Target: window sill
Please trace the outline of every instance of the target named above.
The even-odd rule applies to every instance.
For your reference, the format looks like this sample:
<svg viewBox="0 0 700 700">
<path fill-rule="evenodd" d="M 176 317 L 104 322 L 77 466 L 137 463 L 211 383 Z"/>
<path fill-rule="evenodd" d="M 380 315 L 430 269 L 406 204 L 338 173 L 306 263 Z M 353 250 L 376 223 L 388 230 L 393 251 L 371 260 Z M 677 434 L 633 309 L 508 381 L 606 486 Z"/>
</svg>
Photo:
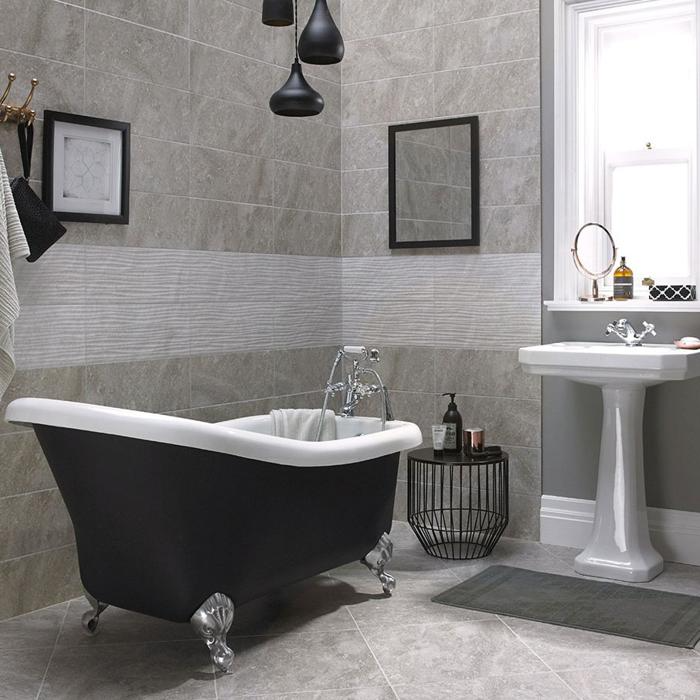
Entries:
<svg viewBox="0 0 700 700">
<path fill-rule="evenodd" d="M 646 299 L 633 299 L 628 301 L 586 302 L 575 300 L 551 300 L 543 302 L 548 311 L 556 311 L 603 312 L 620 311 L 625 310 L 629 312 L 652 312 L 657 313 L 661 312 L 690 313 L 700 311 L 700 301 L 657 302 Z"/>
</svg>

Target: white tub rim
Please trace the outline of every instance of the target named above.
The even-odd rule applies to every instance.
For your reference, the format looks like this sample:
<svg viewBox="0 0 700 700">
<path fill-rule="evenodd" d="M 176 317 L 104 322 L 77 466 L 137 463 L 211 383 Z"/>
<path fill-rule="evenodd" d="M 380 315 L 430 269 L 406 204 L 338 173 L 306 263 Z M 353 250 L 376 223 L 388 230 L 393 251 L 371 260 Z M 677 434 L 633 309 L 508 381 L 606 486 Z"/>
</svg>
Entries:
<svg viewBox="0 0 700 700">
<path fill-rule="evenodd" d="M 321 442 L 308 442 L 282 438 L 225 425 L 232 422 L 208 423 L 181 417 L 75 402 L 41 398 L 20 398 L 11 402 L 6 409 L 5 419 L 12 424 L 50 426 L 118 436 L 211 451 L 281 465 L 300 467 L 317 467 L 350 464 L 377 458 L 419 446 L 423 440 L 420 430 L 415 424 L 402 421 L 387 421 L 386 430 L 353 437 Z"/>
</svg>

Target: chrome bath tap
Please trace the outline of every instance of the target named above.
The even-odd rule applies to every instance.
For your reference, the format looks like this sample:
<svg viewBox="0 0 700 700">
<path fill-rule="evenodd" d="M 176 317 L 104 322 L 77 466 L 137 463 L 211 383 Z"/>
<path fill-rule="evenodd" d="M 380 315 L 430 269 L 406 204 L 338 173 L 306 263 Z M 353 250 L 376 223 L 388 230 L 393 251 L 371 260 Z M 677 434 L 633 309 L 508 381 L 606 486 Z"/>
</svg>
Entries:
<svg viewBox="0 0 700 700">
<path fill-rule="evenodd" d="M 606 336 L 613 334 L 617 335 L 628 347 L 642 346 L 642 340 L 648 335 L 656 336 L 655 326 L 643 320 L 644 330 L 639 334 L 629 321 L 623 318 L 608 324 L 605 331 Z"/>
<path fill-rule="evenodd" d="M 340 414 L 345 417 L 351 417 L 355 416 L 355 410 L 362 400 L 376 394 L 381 394 L 382 426 L 383 431 L 387 421 L 393 420 L 393 414 L 388 390 L 377 371 L 371 367 L 366 367 L 362 363 L 366 360 L 372 363 L 379 363 L 379 350 L 375 349 L 368 350 L 362 346 L 344 346 L 338 350 L 325 390 L 325 395 L 321 416 L 325 415 L 329 398 L 343 392 L 343 403 Z M 341 361 L 346 358 L 352 361 L 351 370 L 344 381 L 333 383 L 335 373 Z M 368 375 L 375 379 L 376 383 L 369 384 L 362 379 Z M 316 440 L 320 439 L 322 424 L 321 418 Z"/>
</svg>

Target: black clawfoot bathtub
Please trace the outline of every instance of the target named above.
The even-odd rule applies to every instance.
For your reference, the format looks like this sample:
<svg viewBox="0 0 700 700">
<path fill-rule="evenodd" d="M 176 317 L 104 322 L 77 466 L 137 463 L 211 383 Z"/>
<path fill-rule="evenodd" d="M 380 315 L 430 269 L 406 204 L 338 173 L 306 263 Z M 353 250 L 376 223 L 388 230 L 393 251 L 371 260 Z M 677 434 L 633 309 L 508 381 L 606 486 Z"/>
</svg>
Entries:
<svg viewBox="0 0 700 700">
<path fill-rule="evenodd" d="M 85 629 L 95 632 L 99 615 L 107 604 L 174 621 L 190 621 L 209 646 L 213 660 L 222 671 L 229 668 L 234 655 L 225 643 L 235 607 L 289 584 L 355 560 L 362 560 L 379 578 L 387 594 L 393 589 L 393 579 L 383 570 L 391 555 L 390 533 L 400 450 L 419 445 L 422 437 L 416 425 L 392 420 L 382 432 L 379 418 L 337 418 L 338 440 L 311 443 L 270 436 L 270 416 L 259 416 L 216 424 L 126 410 L 43 399 L 19 399 L 8 405 L 6 420 L 33 426 L 74 524 L 82 582 L 94 609 L 84 620 Z"/>
</svg>

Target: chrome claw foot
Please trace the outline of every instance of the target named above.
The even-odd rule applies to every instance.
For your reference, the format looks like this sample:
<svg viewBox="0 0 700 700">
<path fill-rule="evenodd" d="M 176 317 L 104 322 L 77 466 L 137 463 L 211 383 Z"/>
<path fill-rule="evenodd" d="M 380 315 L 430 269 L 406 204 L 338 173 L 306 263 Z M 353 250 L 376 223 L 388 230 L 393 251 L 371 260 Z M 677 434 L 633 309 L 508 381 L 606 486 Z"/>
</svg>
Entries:
<svg viewBox="0 0 700 700">
<path fill-rule="evenodd" d="M 191 617 L 191 624 L 196 633 L 203 639 L 209 648 L 211 659 L 217 668 L 225 673 L 229 673 L 234 657 L 234 652 L 228 647 L 226 638 L 233 621 L 234 611 L 233 602 L 223 593 L 214 593 L 205 601 Z"/>
<path fill-rule="evenodd" d="M 85 596 L 91 606 L 91 610 L 84 613 L 81 619 L 82 628 L 85 633 L 90 636 L 95 636 L 99 631 L 99 617 L 104 610 L 108 607 L 108 605 L 99 601 L 86 591 Z"/>
<path fill-rule="evenodd" d="M 387 596 L 391 596 L 396 586 L 396 581 L 393 576 L 385 572 L 385 567 L 392 558 L 393 550 L 393 545 L 387 533 L 384 533 L 372 551 L 367 554 L 361 561 L 380 581 L 384 592 Z"/>
<path fill-rule="evenodd" d="M 382 584 L 383 591 L 387 596 L 391 596 L 396 587 L 396 579 L 391 575 L 386 573 L 382 573 L 377 576 Z"/>
</svg>

